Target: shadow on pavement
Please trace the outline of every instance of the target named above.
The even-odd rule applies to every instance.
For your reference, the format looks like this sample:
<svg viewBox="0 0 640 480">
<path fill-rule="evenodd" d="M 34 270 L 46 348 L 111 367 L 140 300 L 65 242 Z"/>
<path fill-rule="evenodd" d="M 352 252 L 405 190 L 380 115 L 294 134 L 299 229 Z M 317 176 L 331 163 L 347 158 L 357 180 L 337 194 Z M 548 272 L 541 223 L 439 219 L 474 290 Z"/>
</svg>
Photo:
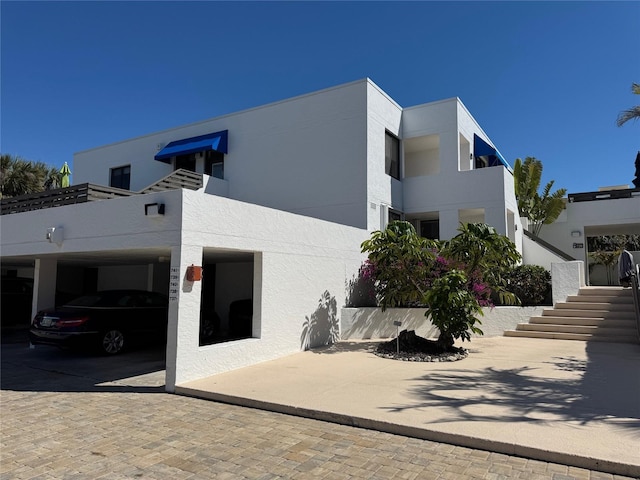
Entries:
<svg viewBox="0 0 640 480">
<path fill-rule="evenodd" d="M 39 346 L 32 348 L 23 341 L 11 341 L 3 337 L 0 354 L 1 358 L 0 385 L 1 390 L 28 391 L 74 392 L 117 392 L 164 393 L 165 373 L 165 346 L 154 346 L 109 357 L 101 356 L 86 352 L 59 349 L 55 347 Z"/>
<path fill-rule="evenodd" d="M 391 411 L 433 407 L 447 409 L 450 414 L 447 421 L 483 421 L 541 423 L 560 421 L 586 425 L 591 422 L 604 421 L 619 429 L 628 429 L 633 432 L 640 432 L 640 377 L 636 360 L 638 345 L 624 344 L 604 344 L 593 342 L 587 346 L 587 360 L 560 355 L 538 364 L 522 365 L 512 368 L 489 367 L 474 369 L 467 369 L 454 363 L 449 366 L 415 379 L 418 384 L 411 392 L 418 402 L 386 408 Z M 547 373 L 541 374 L 542 368 Z"/>
</svg>

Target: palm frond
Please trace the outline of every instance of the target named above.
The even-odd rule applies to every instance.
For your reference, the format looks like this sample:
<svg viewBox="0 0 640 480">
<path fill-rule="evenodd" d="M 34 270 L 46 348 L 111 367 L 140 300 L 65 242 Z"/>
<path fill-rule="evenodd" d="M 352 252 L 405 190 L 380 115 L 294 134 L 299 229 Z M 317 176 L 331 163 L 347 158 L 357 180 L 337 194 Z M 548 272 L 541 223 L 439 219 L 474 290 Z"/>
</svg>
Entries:
<svg viewBox="0 0 640 480">
<path fill-rule="evenodd" d="M 631 120 L 637 120 L 640 116 L 640 106 L 636 106 L 629 109 L 625 110 L 619 114 L 616 123 L 619 127 Z"/>
</svg>

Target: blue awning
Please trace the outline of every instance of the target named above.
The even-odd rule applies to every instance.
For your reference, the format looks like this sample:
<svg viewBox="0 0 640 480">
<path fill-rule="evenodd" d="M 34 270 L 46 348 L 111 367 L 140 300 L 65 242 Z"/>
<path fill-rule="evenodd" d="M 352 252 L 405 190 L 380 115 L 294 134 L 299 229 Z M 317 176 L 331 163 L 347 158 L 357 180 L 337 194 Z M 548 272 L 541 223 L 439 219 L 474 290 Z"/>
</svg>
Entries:
<svg viewBox="0 0 640 480">
<path fill-rule="evenodd" d="M 474 134 L 474 157 L 488 157 L 488 165 L 489 167 L 501 165 L 505 166 L 511 172 L 511 167 L 497 149 L 492 146 L 486 142 L 478 136 Z"/>
<path fill-rule="evenodd" d="M 171 157 L 210 150 L 214 150 L 223 153 L 227 153 L 227 142 L 228 130 L 212 133 L 171 142 L 155 155 L 154 159 L 168 163 Z"/>
</svg>

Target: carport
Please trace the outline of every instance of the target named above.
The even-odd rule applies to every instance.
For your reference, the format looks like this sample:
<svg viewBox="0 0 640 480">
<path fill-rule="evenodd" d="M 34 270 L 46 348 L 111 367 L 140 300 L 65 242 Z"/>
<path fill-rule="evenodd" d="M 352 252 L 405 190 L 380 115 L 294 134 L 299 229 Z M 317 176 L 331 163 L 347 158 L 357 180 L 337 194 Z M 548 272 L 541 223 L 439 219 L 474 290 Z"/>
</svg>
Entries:
<svg viewBox="0 0 640 480">
<path fill-rule="evenodd" d="M 133 288 L 167 293 L 169 301 L 166 359 L 166 390 L 174 391 L 177 384 L 298 352 L 303 346 L 301 335 L 317 315 L 319 298 L 344 305 L 346 279 L 356 274 L 363 258 L 359 245 L 369 234 L 364 230 L 191 190 L 169 190 L 159 192 L 2 215 L 2 266 L 32 273 L 34 281 L 33 311 L 54 305 L 58 299 L 94 289 Z M 214 337 L 201 341 L 202 320 L 214 320 Z M 203 276 L 191 275 L 195 270 Z"/>
</svg>

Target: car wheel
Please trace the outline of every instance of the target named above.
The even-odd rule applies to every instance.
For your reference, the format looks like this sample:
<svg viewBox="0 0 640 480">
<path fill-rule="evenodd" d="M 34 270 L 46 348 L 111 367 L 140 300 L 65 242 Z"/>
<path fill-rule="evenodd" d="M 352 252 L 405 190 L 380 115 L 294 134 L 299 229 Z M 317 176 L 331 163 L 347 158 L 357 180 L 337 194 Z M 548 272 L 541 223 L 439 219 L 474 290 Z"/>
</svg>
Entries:
<svg viewBox="0 0 640 480">
<path fill-rule="evenodd" d="M 113 355 L 119 353 L 123 350 L 124 346 L 124 342 L 125 338 L 123 332 L 117 329 L 112 329 L 105 332 L 101 335 L 101 342 L 100 346 L 102 352 L 106 354 Z"/>
</svg>

